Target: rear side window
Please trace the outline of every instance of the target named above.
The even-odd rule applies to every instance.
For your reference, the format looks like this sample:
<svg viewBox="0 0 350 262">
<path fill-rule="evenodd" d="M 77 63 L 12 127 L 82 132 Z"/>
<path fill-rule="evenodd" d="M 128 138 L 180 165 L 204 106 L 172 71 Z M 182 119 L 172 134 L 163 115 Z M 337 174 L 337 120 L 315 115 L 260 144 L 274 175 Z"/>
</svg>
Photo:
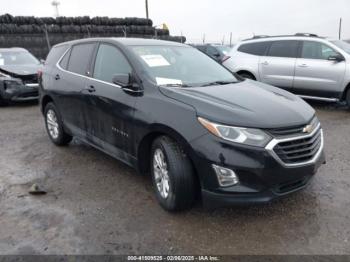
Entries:
<svg viewBox="0 0 350 262">
<path fill-rule="evenodd" d="M 276 57 L 295 58 L 297 57 L 298 53 L 298 47 L 299 43 L 298 41 L 290 40 L 287 40 L 283 41 L 276 41 L 272 42 L 267 56 Z"/>
<path fill-rule="evenodd" d="M 258 42 L 256 43 L 250 43 L 241 45 L 238 49 L 239 52 L 260 56 L 262 56 L 266 54 L 266 51 L 269 46 L 271 42 Z"/>
<path fill-rule="evenodd" d="M 96 58 L 94 69 L 93 77 L 100 80 L 112 83 L 113 75 L 118 74 L 129 74 L 132 72 L 132 68 L 122 53 L 116 47 L 106 44 L 101 44 L 99 47 Z"/>
<path fill-rule="evenodd" d="M 86 75 L 87 70 L 89 66 L 90 59 L 95 45 L 94 43 L 90 43 L 88 44 L 80 44 L 73 46 L 71 52 L 68 65 L 68 71 L 83 75 Z"/>
<path fill-rule="evenodd" d="M 52 48 L 47 57 L 45 63 L 45 65 L 47 65 L 51 66 L 57 63 L 57 62 L 63 54 L 68 48 L 68 46 L 66 45 L 59 45 L 61 46 L 56 46 Z"/>
<path fill-rule="evenodd" d="M 69 57 L 70 55 L 70 51 L 66 52 L 64 56 L 61 60 L 59 64 L 61 68 L 67 70 Z"/>
</svg>

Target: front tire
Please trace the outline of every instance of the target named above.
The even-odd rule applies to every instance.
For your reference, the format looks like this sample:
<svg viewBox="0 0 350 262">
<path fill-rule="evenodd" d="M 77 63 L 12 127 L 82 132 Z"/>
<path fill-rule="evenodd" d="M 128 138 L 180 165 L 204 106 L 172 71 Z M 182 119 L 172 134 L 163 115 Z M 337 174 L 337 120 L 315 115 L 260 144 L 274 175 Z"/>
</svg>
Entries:
<svg viewBox="0 0 350 262">
<path fill-rule="evenodd" d="M 63 123 L 61 118 L 55 105 L 51 102 L 46 105 L 44 113 L 45 115 L 45 124 L 47 132 L 51 140 L 55 145 L 62 146 L 66 145 L 71 142 L 72 138 L 72 136 L 71 136 L 64 131 L 63 127 Z"/>
<path fill-rule="evenodd" d="M 151 173 L 155 192 L 158 201 L 163 208 L 168 211 L 178 211 L 188 209 L 193 205 L 195 197 L 195 184 L 193 167 L 189 159 L 177 143 L 168 137 L 163 136 L 156 139 L 152 145 L 151 156 Z"/>
</svg>

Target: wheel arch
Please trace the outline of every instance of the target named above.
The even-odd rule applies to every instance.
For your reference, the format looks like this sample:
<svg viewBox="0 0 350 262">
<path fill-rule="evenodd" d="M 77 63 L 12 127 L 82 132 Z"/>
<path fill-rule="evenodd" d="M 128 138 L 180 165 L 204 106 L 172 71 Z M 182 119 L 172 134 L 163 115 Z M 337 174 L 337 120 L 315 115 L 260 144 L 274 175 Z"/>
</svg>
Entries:
<svg viewBox="0 0 350 262">
<path fill-rule="evenodd" d="M 236 72 L 238 75 L 239 75 L 243 73 L 249 74 L 253 76 L 255 80 L 257 80 L 257 76 L 249 70 L 245 69 L 241 69 Z"/>
<path fill-rule="evenodd" d="M 348 92 L 350 89 L 350 81 L 345 88 L 342 94 L 341 99 L 343 102 L 346 98 L 346 96 Z"/>
<path fill-rule="evenodd" d="M 42 113 L 44 114 L 45 108 L 48 103 L 53 102 L 54 104 L 54 102 L 53 98 L 49 95 L 44 95 L 41 101 L 41 104 L 40 108 Z"/>
<path fill-rule="evenodd" d="M 155 124 L 150 127 L 150 132 L 143 136 L 138 145 L 137 149 L 137 153 L 136 153 L 138 161 L 138 170 L 141 174 L 145 174 L 149 172 L 150 168 L 150 152 L 153 141 L 157 138 L 161 136 L 168 136 L 179 144 L 184 152 L 189 158 L 190 160 L 197 178 L 198 177 L 195 165 L 194 166 L 193 155 L 194 153 L 192 148 L 185 138 L 174 129 L 165 125 L 159 124 Z"/>
</svg>

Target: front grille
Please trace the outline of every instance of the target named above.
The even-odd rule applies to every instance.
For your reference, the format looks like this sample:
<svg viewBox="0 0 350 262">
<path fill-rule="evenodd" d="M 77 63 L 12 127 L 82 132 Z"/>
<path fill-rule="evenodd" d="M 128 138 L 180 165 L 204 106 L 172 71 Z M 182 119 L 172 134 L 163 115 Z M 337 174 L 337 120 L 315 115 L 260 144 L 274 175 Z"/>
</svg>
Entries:
<svg viewBox="0 0 350 262">
<path fill-rule="evenodd" d="M 291 127 L 283 128 L 278 128 L 266 130 L 274 137 L 287 137 L 301 135 L 305 134 L 304 130 L 306 126 L 305 124 L 303 125 L 299 125 Z M 316 116 L 308 123 L 314 128 L 311 129 L 315 129 L 318 126 L 319 122 Z"/>
<path fill-rule="evenodd" d="M 304 129 L 305 125 L 299 125 L 301 126 L 297 126 L 288 128 L 285 128 L 271 129 L 267 131 L 273 135 L 273 136 L 277 136 L 277 137 L 281 136 L 285 136 L 298 134 L 302 134 Z"/>
<path fill-rule="evenodd" d="M 37 74 L 32 74 L 34 75 L 30 75 L 20 76 L 20 78 L 23 82 L 25 84 L 29 84 L 38 83 L 38 78 Z"/>
<path fill-rule="evenodd" d="M 305 137 L 278 143 L 273 149 L 275 153 L 284 163 L 289 164 L 297 164 L 305 162 L 312 160 L 319 151 L 322 144 L 322 131 L 320 127 L 312 136 L 305 136 Z"/>
</svg>

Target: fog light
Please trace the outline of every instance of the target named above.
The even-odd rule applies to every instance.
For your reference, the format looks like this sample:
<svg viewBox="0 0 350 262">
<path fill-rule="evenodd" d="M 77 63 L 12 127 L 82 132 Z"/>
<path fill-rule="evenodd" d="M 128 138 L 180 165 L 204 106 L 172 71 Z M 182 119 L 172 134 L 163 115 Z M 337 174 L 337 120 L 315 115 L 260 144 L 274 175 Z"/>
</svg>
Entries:
<svg viewBox="0 0 350 262">
<path fill-rule="evenodd" d="M 236 185 L 239 181 L 238 177 L 233 170 L 219 166 L 213 164 L 212 166 L 217 176 L 219 184 L 224 187 Z"/>
</svg>

